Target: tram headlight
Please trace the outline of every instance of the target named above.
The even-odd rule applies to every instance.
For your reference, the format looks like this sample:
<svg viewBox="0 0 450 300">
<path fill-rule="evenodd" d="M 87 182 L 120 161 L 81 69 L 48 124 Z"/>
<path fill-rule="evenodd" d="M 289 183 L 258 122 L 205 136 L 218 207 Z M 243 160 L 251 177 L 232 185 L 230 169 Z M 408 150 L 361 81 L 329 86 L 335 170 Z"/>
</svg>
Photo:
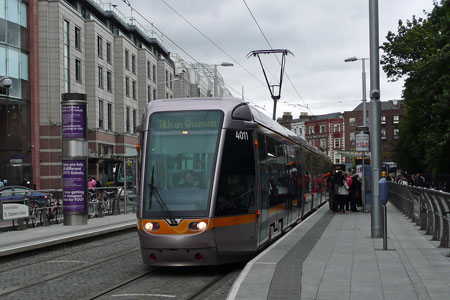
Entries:
<svg viewBox="0 0 450 300">
<path fill-rule="evenodd" d="M 189 229 L 193 231 L 202 231 L 206 229 L 207 227 L 207 226 L 206 222 L 202 221 L 198 222 L 191 222 L 189 225 Z"/>
<path fill-rule="evenodd" d="M 155 222 L 148 222 L 144 224 L 144 227 L 147 232 L 156 231 L 160 229 L 160 227 L 159 223 Z"/>
</svg>

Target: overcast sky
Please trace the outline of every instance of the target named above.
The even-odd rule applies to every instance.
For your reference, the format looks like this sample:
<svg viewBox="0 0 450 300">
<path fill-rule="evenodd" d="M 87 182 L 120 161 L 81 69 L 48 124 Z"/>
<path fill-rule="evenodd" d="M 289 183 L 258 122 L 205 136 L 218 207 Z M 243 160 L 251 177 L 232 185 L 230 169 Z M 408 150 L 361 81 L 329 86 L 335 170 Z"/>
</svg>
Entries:
<svg viewBox="0 0 450 300">
<path fill-rule="evenodd" d="M 369 57 L 369 0 L 319 0 L 315 1 L 295 0 L 245 0 L 274 49 L 288 49 L 296 55 L 287 57 L 286 72 L 293 84 L 285 77 L 283 83 L 281 97 L 277 110 L 277 117 L 289 110 L 296 119 L 302 110 L 311 114 L 321 114 L 351 110 L 361 102 L 362 96 L 361 61 L 344 64 L 344 59 L 352 56 Z M 254 57 L 247 59 L 246 56 L 251 50 L 270 49 L 242 0 L 128 0 L 132 6 L 194 58 L 198 61 L 211 64 L 226 62 L 234 63 L 234 67 L 219 67 L 220 72 L 233 95 L 239 97 L 243 86 L 245 97 L 251 102 L 265 108 L 271 117 L 273 105 L 258 59 Z M 423 9 L 429 12 L 433 9 L 432 0 L 379 0 L 379 32 L 380 46 L 384 41 L 388 31 L 397 32 L 398 19 L 411 19 L 412 15 L 424 17 Z M 389 83 L 380 67 L 380 79 L 381 101 L 400 99 L 403 82 Z M 263 55 L 262 59 L 272 83 L 276 83 L 280 67 L 273 55 Z M 223 49 L 227 55 L 211 43 L 169 8 L 164 2 L 171 6 Z M 193 61 L 185 53 L 167 39 L 163 37 L 164 45 L 169 51 L 180 54 L 185 61 Z M 367 84 L 367 96 L 369 99 L 370 81 L 370 63 L 366 60 Z M 120 0 L 110 0 L 115 4 L 119 4 L 120 10 L 126 15 L 130 15 L 130 9 L 123 6 Z M 150 29 L 151 25 L 134 13 L 139 22 Z M 302 107 L 306 103 L 310 109 Z"/>
</svg>

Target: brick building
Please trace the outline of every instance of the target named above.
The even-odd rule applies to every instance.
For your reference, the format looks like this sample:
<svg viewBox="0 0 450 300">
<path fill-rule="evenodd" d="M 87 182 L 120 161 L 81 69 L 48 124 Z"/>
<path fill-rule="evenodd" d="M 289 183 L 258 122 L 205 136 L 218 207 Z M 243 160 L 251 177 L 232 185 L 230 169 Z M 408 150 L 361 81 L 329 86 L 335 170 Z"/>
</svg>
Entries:
<svg viewBox="0 0 450 300">
<path fill-rule="evenodd" d="M 405 112 L 404 107 L 403 100 L 390 100 L 381 102 L 381 134 L 382 162 L 388 162 L 393 160 L 393 148 L 398 137 L 399 128 L 398 127 L 402 116 Z M 362 111 L 363 105 L 361 102 L 354 110 L 344 112 L 345 128 L 344 130 L 345 134 L 345 151 L 355 151 L 355 131 L 357 126 L 363 126 L 363 115 Z M 367 121 L 370 125 L 369 103 L 366 103 L 367 113 Z"/>
<path fill-rule="evenodd" d="M 345 157 L 342 156 L 336 151 L 345 149 L 345 137 L 344 118 L 342 113 L 331 113 L 331 114 L 312 116 L 310 120 L 305 122 L 305 136 L 307 142 L 321 150 L 329 156 L 335 164 L 341 164 L 345 163 Z"/>
</svg>

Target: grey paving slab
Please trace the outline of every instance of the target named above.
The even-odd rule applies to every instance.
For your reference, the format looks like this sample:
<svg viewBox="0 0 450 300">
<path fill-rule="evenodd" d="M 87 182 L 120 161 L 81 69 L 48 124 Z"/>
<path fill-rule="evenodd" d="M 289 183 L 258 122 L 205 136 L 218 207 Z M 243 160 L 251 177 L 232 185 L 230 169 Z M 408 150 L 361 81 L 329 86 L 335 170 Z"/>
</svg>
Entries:
<svg viewBox="0 0 450 300">
<path fill-rule="evenodd" d="M 388 205 L 388 251 L 382 251 L 383 241 L 379 238 L 374 239 L 370 238 L 370 214 L 358 213 L 348 213 L 344 215 L 334 215 L 316 243 L 302 263 L 300 271 L 295 265 L 299 261 L 292 260 L 290 277 L 295 276 L 301 277 L 283 281 L 293 285 L 293 289 L 299 290 L 299 281 L 301 293 L 299 297 L 289 298 L 290 294 L 283 290 L 277 291 L 271 298 L 283 299 L 394 299 L 398 300 L 405 299 L 450 299 L 450 258 L 446 256 L 447 251 L 436 248 L 438 244 L 430 240 L 430 236 L 426 236 L 398 210 Z M 296 247 L 291 240 L 281 248 L 274 245 L 271 254 L 264 253 L 260 256 L 278 266 L 283 250 L 288 256 Z M 306 224 L 291 237 L 300 239 L 312 228 L 314 224 Z M 253 286 L 241 285 L 237 290 L 246 289 L 255 291 L 258 280 L 253 280 Z M 259 291 L 248 298 L 263 297 L 268 300 L 268 295 Z M 268 277 L 262 279 L 266 285 L 260 287 L 266 292 L 270 292 L 267 288 Z M 271 279 L 271 283 L 280 282 L 281 277 Z M 311 219 L 309 223 L 318 222 L 320 218 Z M 241 297 L 234 297 L 229 295 L 229 299 L 244 299 Z M 253 279 L 247 278 L 240 283 L 249 282 Z M 298 247 L 297 252 L 298 256 L 302 250 Z M 257 264 L 253 263 L 253 268 L 258 269 Z M 271 276 L 275 276 L 276 272 L 271 272 Z"/>
</svg>

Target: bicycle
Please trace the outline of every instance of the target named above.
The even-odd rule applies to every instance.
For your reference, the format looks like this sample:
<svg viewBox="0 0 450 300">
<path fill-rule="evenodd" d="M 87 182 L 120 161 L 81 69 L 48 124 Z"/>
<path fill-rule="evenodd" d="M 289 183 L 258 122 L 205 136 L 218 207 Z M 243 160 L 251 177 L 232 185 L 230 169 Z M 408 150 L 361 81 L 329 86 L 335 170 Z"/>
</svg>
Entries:
<svg viewBox="0 0 450 300">
<path fill-rule="evenodd" d="M 53 194 L 49 192 L 47 200 L 47 207 L 45 208 L 44 209 L 46 213 L 41 213 L 40 216 L 40 223 L 44 225 L 44 219 L 49 224 L 53 221 L 57 224 L 61 223 L 63 218 L 62 205 L 61 207 L 59 199 L 53 199 Z"/>
<path fill-rule="evenodd" d="M 101 201 L 97 199 L 96 191 L 94 190 L 89 190 L 89 194 L 88 213 L 88 218 L 93 218 L 99 215 L 100 202 Z"/>
</svg>

